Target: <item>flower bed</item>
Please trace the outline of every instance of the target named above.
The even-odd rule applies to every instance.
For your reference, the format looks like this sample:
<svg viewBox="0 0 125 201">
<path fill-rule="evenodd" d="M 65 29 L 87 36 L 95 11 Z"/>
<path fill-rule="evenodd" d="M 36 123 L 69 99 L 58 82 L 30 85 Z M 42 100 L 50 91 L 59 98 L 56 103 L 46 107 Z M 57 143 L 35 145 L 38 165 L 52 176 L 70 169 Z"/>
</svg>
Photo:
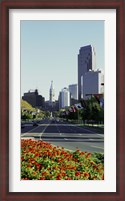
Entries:
<svg viewBox="0 0 125 201">
<path fill-rule="evenodd" d="M 75 152 L 68 151 L 63 148 L 57 147 L 50 144 L 46 142 L 41 141 L 37 141 L 29 139 L 25 140 L 26 139 L 22 139 L 21 142 L 21 179 L 24 180 L 103 180 L 104 178 L 104 173 L 103 154 L 99 153 L 92 154 L 87 152 L 81 152 L 78 148 Z"/>
</svg>

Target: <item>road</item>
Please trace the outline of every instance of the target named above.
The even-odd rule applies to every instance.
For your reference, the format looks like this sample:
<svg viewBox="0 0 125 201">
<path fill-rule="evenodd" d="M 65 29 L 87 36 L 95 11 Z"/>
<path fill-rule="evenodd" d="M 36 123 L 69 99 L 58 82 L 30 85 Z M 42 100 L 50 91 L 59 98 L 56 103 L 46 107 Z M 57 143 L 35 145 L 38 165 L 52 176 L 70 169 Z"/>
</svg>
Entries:
<svg viewBox="0 0 125 201">
<path fill-rule="evenodd" d="M 33 126 L 33 124 L 32 123 L 24 124 L 24 128 L 21 129 L 21 138 L 27 138 L 32 137 L 36 139 L 46 141 L 54 145 L 66 148 L 66 149 L 73 150 L 79 149 L 82 151 L 96 152 L 100 152 L 104 153 L 104 134 L 100 133 L 93 129 L 89 127 L 86 127 L 75 124 L 73 124 L 58 120 L 40 120 L 37 126 Z"/>
</svg>

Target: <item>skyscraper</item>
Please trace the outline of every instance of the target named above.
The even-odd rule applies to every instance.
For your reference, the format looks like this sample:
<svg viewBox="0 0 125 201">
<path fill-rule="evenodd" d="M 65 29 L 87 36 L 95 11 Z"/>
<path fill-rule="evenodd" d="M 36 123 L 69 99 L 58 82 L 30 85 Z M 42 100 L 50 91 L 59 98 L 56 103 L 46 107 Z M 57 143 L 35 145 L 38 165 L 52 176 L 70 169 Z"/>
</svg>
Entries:
<svg viewBox="0 0 125 201">
<path fill-rule="evenodd" d="M 49 98 L 50 96 L 49 100 L 50 106 L 53 106 L 53 102 L 55 102 L 55 93 L 53 85 L 53 81 L 51 81 L 51 84 L 49 94 Z"/>
<path fill-rule="evenodd" d="M 67 88 L 63 88 L 59 95 L 59 108 L 64 108 L 70 106 L 70 93 L 68 89 Z"/>
<path fill-rule="evenodd" d="M 83 85 L 84 81 L 83 83 L 85 73 L 89 71 L 90 70 L 95 70 L 96 66 L 96 54 L 94 48 L 90 45 L 82 47 L 81 47 L 79 51 L 78 58 L 78 98 L 79 100 L 83 98 L 83 89 L 84 87 Z"/>
<path fill-rule="evenodd" d="M 84 79 L 83 86 L 84 84 L 83 97 L 85 99 L 87 99 L 91 97 L 91 95 L 99 94 L 103 94 L 104 92 L 104 86 L 103 88 L 102 83 L 104 83 L 104 76 L 102 72 L 100 71 L 102 70 L 99 70 L 95 71 L 90 71 L 86 73 L 85 72 Z"/>
<path fill-rule="evenodd" d="M 71 94 L 71 98 L 77 100 L 78 98 L 78 85 L 76 84 L 72 84 L 70 85 L 69 86 L 69 91 Z"/>
</svg>

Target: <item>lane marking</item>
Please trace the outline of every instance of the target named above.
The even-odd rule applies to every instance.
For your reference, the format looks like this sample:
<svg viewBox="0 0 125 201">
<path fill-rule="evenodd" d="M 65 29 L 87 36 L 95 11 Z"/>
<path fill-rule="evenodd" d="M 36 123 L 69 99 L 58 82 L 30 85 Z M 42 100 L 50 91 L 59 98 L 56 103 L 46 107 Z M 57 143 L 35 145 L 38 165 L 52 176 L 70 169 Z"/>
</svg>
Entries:
<svg viewBox="0 0 125 201">
<path fill-rule="evenodd" d="M 43 129 L 42 133 L 40 133 L 40 141 L 43 134 L 47 128 L 50 124 L 46 124 L 48 125 Z"/>
<path fill-rule="evenodd" d="M 97 134 L 97 135 L 102 137 L 103 138 L 104 138 L 104 134 Z"/>
<path fill-rule="evenodd" d="M 24 135 L 31 134 L 29 132 L 33 131 L 41 126 L 36 126 L 38 127 L 34 128 L 23 134 L 20 135 L 22 136 L 26 136 Z"/>
<path fill-rule="evenodd" d="M 64 140 L 69 140 L 66 138 L 64 138 Z"/>
</svg>

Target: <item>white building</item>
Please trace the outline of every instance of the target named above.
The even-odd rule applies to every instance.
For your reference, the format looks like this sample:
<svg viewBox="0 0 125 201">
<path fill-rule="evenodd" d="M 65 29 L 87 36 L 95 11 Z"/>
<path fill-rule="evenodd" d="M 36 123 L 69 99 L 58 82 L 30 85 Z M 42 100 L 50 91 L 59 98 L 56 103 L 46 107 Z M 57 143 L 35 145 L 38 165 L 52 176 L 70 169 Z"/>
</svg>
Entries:
<svg viewBox="0 0 125 201">
<path fill-rule="evenodd" d="M 53 106 L 53 102 L 55 102 L 55 91 L 53 85 L 53 81 L 51 81 L 51 84 L 49 94 L 49 102 L 50 106 Z"/>
<path fill-rule="evenodd" d="M 90 46 L 92 45 L 86 45 L 88 46 L 84 46 L 80 48 L 78 56 L 78 99 L 81 100 L 79 99 L 83 98 L 81 93 L 83 93 L 83 80 L 84 74 L 88 72 L 90 70 L 95 70 L 96 68 L 96 55 L 94 47 Z"/>
<path fill-rule="evenodd" d="M 91 95 L 98 94 L 103 94 L 104 92 L 104 74 L 100 71 L 102 70 L 99 70 L 95 71 L 89 71 L 84 74 L 83 79 L 83 84 L 82 82 L 83 90 L 83 94 L 82 92 L 83 99 L 88 99 Z"/>
<path fill-rule="evenodd" d="M 71 106 L 70 105 L 70 93 L 68 89 L 69 88 L 63 88 L 59 95 L 59 108 L 63 108 Z"/>
<path fill-rule="evenodd" d="M 78 100 L 78 85 L 76 84 L 71 84 L 73 85 L 69 85 L 69 91 L 71 95 L 71 98 L 77 100 Z"/>
</svg>

